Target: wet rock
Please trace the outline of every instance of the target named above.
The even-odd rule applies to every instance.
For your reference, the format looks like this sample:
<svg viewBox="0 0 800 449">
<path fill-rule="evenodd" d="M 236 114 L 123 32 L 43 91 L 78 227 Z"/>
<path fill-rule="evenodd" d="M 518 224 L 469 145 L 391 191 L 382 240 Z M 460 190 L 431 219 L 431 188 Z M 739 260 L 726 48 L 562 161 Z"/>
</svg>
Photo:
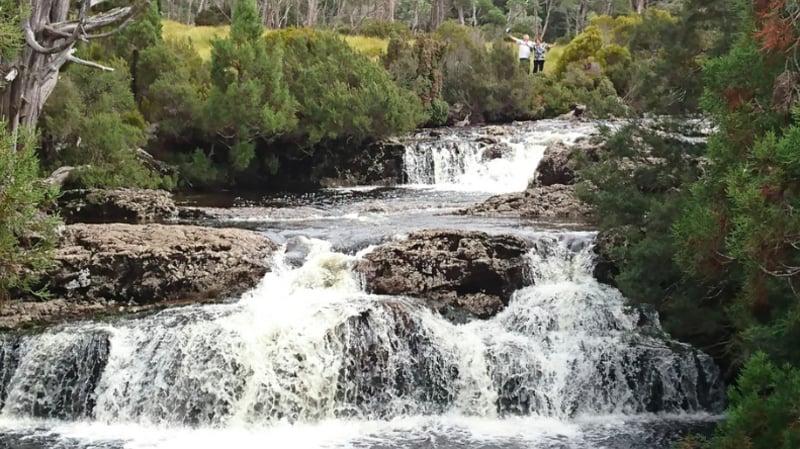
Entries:
<svg viewBox="0 0 800 449">
<path fill-rule="evenodd" d="M 56 254 L 57 267 L 46 276 L 51 293 L 74 302 L 97 302 L 99 298 L 126 303 L 146 304 L 177 299 L 213 299 L 242 292 L 253 287 L 270 268 L 268 257 L 275 248 L 274 244 L 265 237 L 247 230 L 190 226 L 106 224 L 79 224 L 67 226 Z"/>
<path fill-rule="evenodd" d="M 586 105 L 580 104 L 571 104 L 570 107 L 570 111 L 557 117 L 557 119 L 563 119 L 561 120 L 570 119 L 577 119 L 582 118 L 588 109 Z"/>
<path fill-rule="evenodd" d="M 511 130 L 507 127 L 498 125 L 492 125 L 484 127 L 485 133 L 490 136 L 501 136 L 509 134 Z"/>
<path fill-rule="evenodd" d="M 319 186 L 324 188 L 351 187 L 360 185 L 391 186 L 403 183 L 403 157 L 405 153 L 405 147 L 403 143 L 393 139 L 388 139 L 370 145 L 354 156 L 345 152 L 341 155 L 329 155 L 329 159 L 312 162 L 326 171 L 319 175 Z"/>
<path fill-rule="evenodd" d="M 574 183 L 575 175 L 571 162 L 572 156 L 572 149 L 561 142 L 550 144 L 545 150 L 543 156 L 538 165 L 534 177 L 533 186 L 548 186 L 556 184 L 570 185 Z"/>
<path fill-rule="evenodd" d="M 464 315 L 458 312 L 467 312 L 470 317 L 489 318 L 506 306 L 512 293 L 523 286 L 527 262 L 523 259 L 529 244 L 517 237 L 505 235 L 493 236 L 481 232 L 448 230 L 428 230 L 410 234 L 407 240 L 381 245 L 356 264 L 356 271 L 363 274 L 367 291 L 379 294 L 407 295 L 423 299 L 427 305 L 455 321 L 464 321 Z"/>
<path fill-rule="evenodd" d="M 528 188 L 532 188 L 540 186 L 548 186 L 557 184 L 570 185 L 574 184 L 579 180 L 575 171 L 576 159 L 579 155 L 584 156 L 588 161 L 595 162 L 599 161 L 600 153 L 605 150 L 603 144 L 589 139 L 584 139 L 569 147 L 561 142 L 553 143 L 546 148 Z"/>
<path fill-rule="evenodd" d="M 85 189 L 64 191 L 58 201 L 62 216 L 66 223 L 129 223 L 134 224 L 157 223 L 166 221 L 177 216 L 178 210 L 169 192 L 158 190 L 118 188 L 109 190 L 101 189 Z"/>
<path fill-rule="evenodd" d="M 614 249 L 627 245 L 627 239 L 626 234 L 629 230 L 625 227 L 608 230 L 600 231 L 597 235 L 593 250 L 596 256 L 595 259 L 596 263 L 593 272 L 594 277 L 600 282 L 612 286 L 616 286 L 615 278 L 619 273 L 619 268 L 613 256 Z"/>
<path fill-rule="evenodd" d="M 512 151 L 510 146 L 505 143 L 497 143 L 489 146 L 484 149 L 481 156 L 483 161 L 492 160 L 502 158 L 509 154 Z"/>
<path fill-rule="evenodd" d="M 310 240 L 302 236 L 292 237 L 287 240 L 284 252 L 284 257 L 288 265 L 296 268 L 303 265 L 311 251 L 311 244 Z"/>
<path fill-rule="evenodd" d="M 457 215 L 471 215 L 493 217 L 518 218 L 549 218 L 589 220 L 591 216 L 590 207 L 575 197 L 573 186 L 556 184 L 542 187 L 534 187 L 523 192 L 493 196 L 478 205 L 456 211 Z"/>
</svg>

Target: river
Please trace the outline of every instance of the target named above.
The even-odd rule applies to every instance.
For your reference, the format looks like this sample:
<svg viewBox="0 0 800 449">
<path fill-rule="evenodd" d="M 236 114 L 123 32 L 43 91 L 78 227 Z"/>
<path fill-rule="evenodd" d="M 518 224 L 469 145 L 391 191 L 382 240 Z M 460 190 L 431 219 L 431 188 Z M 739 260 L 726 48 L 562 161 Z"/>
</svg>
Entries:
<svg viewBox="0 0 800 449">
<path fill-rule="evenodd" d="M 36 449 L 53 448 L 329 448 L 666 449 L 689 432 L 709 433 L 721 416 L 724 392 L 712 359 L 662 335 L 656 316 L 646 331 L 639 325 L 643 315 L 627 306 L 620 292 L 593 279 L 591 246 L 595 233 L 583 223 L 482 218 L 448 214 L 494 194 L 523 190 L 546 145 L 559 139 L 568 143 L 597 131 L 593 124 L 548 120 L 518 125 L 515 132 L 502 138 L 512 151 L 487 161 L 471 141 L 486 130 L 447 130 L 434 142 L 408 144 L 405 165 L 409 184 L 392 188 L 367 186 L 283 195 L 224 195 L 180 198 L 185 204 L 208 207 L 210 225 L 243 227 L 264 233 L 282 246 L 304 248 L 300 260 L 277 251 L 273 270 L 253 289 L 232 302 L 176 308 L 134 319 L 64 324 L 40 334 L 0 338 L 0 448 Z M 519 235 L 537 242 L 529 257 L 533 284 L 516 292 L 507 308 L 491 319 L 454 325 L 409 298 L 367 294 L 350 265 L 377 244 L 428 228 L 453 228 Z"/>
</svg>

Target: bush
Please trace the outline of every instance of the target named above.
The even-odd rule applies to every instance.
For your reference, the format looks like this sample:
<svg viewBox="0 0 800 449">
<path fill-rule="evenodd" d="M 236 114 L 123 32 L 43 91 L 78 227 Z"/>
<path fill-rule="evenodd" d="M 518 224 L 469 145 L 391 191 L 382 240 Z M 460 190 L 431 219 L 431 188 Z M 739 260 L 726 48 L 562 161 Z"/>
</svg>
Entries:
<svg viewBox="0 0 800 449">
<path fill-rule="evenodd" d="M 800 447 L 800 427 L 797 420 L 800 415 L 800 371 L 790 365 L 777 366 L 770 361 L 765 354 L 760 352 L 753 355 L 744 367 L 735 387 L 731 387 L 728 392 L 730 403 L 726 419 L 716 430 L 716 435 L 708 442 L 694 445 L 710 449 L 737 449 L 743 447 L 758 449 L 787 449 Z"/>
<path fill-rule="evenodd" d="M 360 34 L 371 37 L 375 37 L 383 39 L 388 39 L 392 37 L 408 40 L 412 38 L 411 30 L 403 23 L 399 22 L 392 22 L 377 20 L 365 20 L 359 30 Z"/>
<path fill-rule="evenodd" d="M 270 44 L 279 43 L 284 49 L 284 78 L 303 115 L 303 124 L 287 132 L 281 139 L 308 148 L 321 143 L 346 140 L 354 146 L 369 140 L 382 138 L 394 133 L 409 131 L 422 122 L 421 104 L 412 93 L 394 84 L 385 70 L 362 54 L 354 50 L 338 35 L 332 32 L 289 29 L 269 34 L 267 39 Z"/>
<path fill-rule="evenodd" d="M 131 81 L 125 61 L 117 59 L 108 63 L 116 68 L 114 72 L 99 71 L 86 66 L 73 66 L 64 72 L 60 81 L 45 106 L 40 124 L 44 135 L 42 151 L 52 165 L 91 165 L 91 169 L 82 171 L 70 180 L 72 187 L 160 187 L 171 188 L 174 184 L 173 180 L 150 171 L 137 160 L 136 151 L 146 143 L 145 129 L 146 122 L 137 108 L 130 89 Z"/>
<path fill-rule="evenodd" d="M 34 148 L 36 140 L 34 133 L 24 128 L 19 130 L 17 139 L 6 131 L 7 122 L 1 121 L 0 126 L 0 300 L 6 300 L 10 298 L 9 290 L 14 290 L 26 292 L 30 291 L 42 271 L 53 264 L 52 257 L 57 239 L 56 230 L 59 220 L 55 215 L 49 215 L 42 211 L 42 206 L 50 206 L 57 193 L 57 188 L 45 185 L 38 176 L 39 170 Z"/>
</svg>

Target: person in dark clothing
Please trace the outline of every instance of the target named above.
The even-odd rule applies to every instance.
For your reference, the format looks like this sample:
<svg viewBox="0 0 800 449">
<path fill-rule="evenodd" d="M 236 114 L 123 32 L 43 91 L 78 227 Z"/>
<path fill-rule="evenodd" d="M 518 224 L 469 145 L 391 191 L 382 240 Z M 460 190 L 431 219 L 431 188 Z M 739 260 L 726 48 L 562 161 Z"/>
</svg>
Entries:
<svg viewBox="0 0 800 449">
<path fill-rule="evenodd" d="M 541 39 L 537 37 L 535 42 L 532 45 L 532 49 L 534 57 L 533 68 L 533 72 L 536 73 L 544 70 L 545 57 L 546 53 L 550 48 L 550 46 L 541 42 Z"/>
</svg>

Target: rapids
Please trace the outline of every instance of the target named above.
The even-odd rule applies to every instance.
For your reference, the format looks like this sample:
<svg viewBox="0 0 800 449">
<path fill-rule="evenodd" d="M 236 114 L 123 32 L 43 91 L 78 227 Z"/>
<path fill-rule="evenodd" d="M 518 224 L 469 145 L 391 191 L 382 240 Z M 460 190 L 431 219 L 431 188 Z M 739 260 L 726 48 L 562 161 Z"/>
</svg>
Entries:
<svg viewBox="0 0 800 449">
<path fill-rule="evenodd" d="M 710 357 L 664 335 L 655 312 L 628 307 L 619 291 L 592 278 L 594 232 L 579 224 L 448 216 L 447 212 L 495 194 L 524 188 L 547 143 L 561 139 L 569 142 L 596 131 L 593 125 L 554 121 L 523 125 L 506 140 L 511 150 L 499 158 L 484 161 L 475 145 L 459 145 L 465 133 L 481 133 L 482 129 L 445 131 L 438 144 L 409 144 L 405 158 L 410 185 L 391 188 L 336 189 L 302 195 L 226 199 L 211 224 L 243 226 L 265 233 L 285 248 L 299 244 L 308 250 L 297 261 L 281 250 L 275 254 L 274 268 L 256 287 L 234 302 L 173 308 L 143 318 L 64 324 L 38 334 L 2 335 L 0 347 L 0 448 L 216 448 L 220 447 L 355 448 L 666 448 L 689 431 L 709 432 L 725 405 L 719 373 Z M 531 285 L 516 291 L 508 307 L 491 319 L 456 325 L 429 311 L 413 298 L 367 294 L 351 268 L 354 261 L 386 239 L 400 239 L 415 229 L 445 227 L 517 234 L 535 242 L 529 254 Z"/>
</svg>

